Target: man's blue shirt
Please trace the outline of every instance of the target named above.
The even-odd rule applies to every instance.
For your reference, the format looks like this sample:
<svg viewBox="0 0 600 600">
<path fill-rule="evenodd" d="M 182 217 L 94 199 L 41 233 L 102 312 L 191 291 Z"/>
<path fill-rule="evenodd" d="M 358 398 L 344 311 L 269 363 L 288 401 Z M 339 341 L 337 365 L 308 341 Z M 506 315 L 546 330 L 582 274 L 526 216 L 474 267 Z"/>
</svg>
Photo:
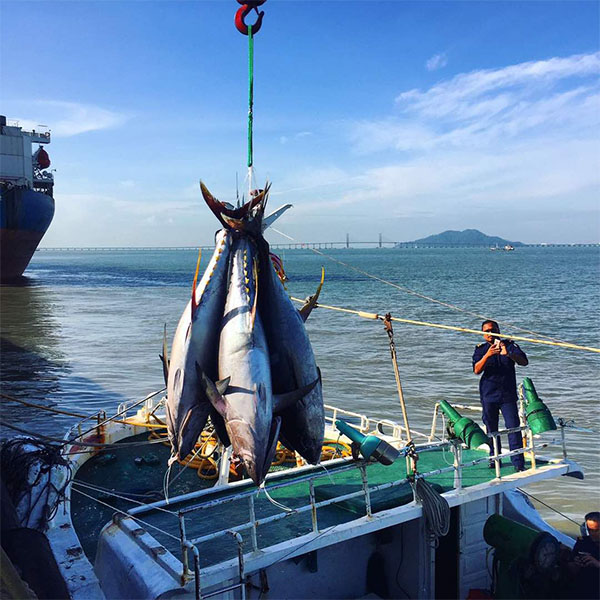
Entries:
<svg viewBox="0 0 600 600">
<path fill-rule="evenodd" d="M 497 355 L 490 356 L 486 362 L 479 384 L 481 403 L 496 403 L 517 402 L 517 391 L 515 369 L 515 362 L 507 355 L 495 354 Z M 483 358 L 490 346 L 489 342 L 484 342 L 476 347 L 473 356 L 473 366 Z M 508 353 L 513 355 L 521 355 L 526 358 L 525 354 L 516 343 L 509 340 L 506 343 Z"/>
</svg>

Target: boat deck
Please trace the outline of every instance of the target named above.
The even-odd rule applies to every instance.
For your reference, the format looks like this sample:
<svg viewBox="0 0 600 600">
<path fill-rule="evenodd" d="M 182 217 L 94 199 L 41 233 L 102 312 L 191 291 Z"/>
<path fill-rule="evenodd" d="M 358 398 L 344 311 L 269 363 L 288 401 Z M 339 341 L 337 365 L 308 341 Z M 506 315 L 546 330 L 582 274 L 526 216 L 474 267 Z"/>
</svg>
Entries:
<svg viewBox="0 0 600 600">
<path fill-rule="evenodd" d="M 407 479 L 406 459 L 402 457 L 389 467 L 376 463 L 353 463 L 349 460 L 336 460 L 328 465 L 300 470 L 287 470 L 269 475 L 266 486 L 270 499 L 250 481 L 242 481 L 225 488 L 208 489 L 212 482 L 200 479 L 194 470 L 174 468 L 171 477 L 172 484 L 169 489 L 170 504 L 156 507 L 153 502 L 162 498 L 163 478 L 169 450 L 165 445 L 157 445 L 143 451 L 127 442 L 146 438 L 138 436 L 122 443 L 123 448 L 110 449 L 111 458 L 93 457 L 77 473 L 74 489 L 83 491 L 105 503 L 101 506 L 78 493 L 73 494 L 72 517 L 86 555 L 93 561 L 99 531 L 111 518 L 115 510 L 126 511 L 136 504 L 83 486 L 105 486 L 108 480 L 115 493 L 154 504 L 132 510 L 141 526 L 176 557 L 181 558 L 180 525 L 183 514 L 186 539 L 191 541 L 199 548 L 200 567 L 205 568 L 236 557 L 238 550 L 236 539 L 224 532 L 234 530 L 242 533 L 244 553 L 266 548 L 309 533 L 340 525 L 364 516 L 367 512 L 363 477 L 368 485 L 371 514 L 410 503 L 413 499 L 412 489 Z M 419 453 L 418 472 L 429 473 L 426 480 L 441 493 L 455 488 L 455 472 L 451 470 L 440 473 L 435 472 L 453 466 L 454 457 L 447 447 L 438 447 Z M 476 464 L 462 467 L 462 486 L 466 488 L 494 480 L 496 476 L 495 470 L 488 468 L 487 451 L 462 449 L 462 463 L 484 459 Z M 502 476 L 512 474 L 513 469 L 505 458 Z M 190 499 L 189 494 L 204 488 L 204 493 Z M 317 508 L 311 511 L 311 487 Z M 262 520 L 267 521 L 253 528 L 251 524 Z M 140 466 L 134 461 L 146 457 Z"/>
</svg>

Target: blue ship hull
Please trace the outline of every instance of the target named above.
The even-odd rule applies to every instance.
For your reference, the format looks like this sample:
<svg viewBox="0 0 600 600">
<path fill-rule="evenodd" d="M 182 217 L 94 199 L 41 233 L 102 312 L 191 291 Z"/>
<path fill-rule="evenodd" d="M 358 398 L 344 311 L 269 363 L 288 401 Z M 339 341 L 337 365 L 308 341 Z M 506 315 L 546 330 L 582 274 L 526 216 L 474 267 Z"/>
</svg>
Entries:
<svg viewBox="0 0 600 600">
<path fill-rule="evenodd" d="M 1 186 L 0 191 L 0 281 L 7 281 L 18 278 L 23 274 L 48 227 L 53 219 L 55 207 L 54 199 L 50 195 L 27 188 L 17 188 L 7 189 Z"/>
</svg>

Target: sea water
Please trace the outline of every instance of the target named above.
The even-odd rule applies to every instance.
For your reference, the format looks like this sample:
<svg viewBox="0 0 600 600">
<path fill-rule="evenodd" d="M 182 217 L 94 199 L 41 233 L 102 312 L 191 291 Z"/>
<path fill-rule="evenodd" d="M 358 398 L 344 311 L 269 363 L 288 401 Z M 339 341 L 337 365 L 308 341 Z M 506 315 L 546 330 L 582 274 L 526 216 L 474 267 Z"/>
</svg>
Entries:
<svg viewBox="0 0 600 600">
<path fill-rule="evenodd" d="M 160 356 L 164 323 L 170 340 L 189 296 L 197 255 L 193 250 L 74 250 L 68 251 L 37 251 L 22 285 L 3 285 L 0 289 L 2 394 L 78 414 L 90 414 L 101 409 L 112 415 L 120 402 L 140 399 L 164 386 Z M 479 329 L 484 316 L 501 321 L 502 332 L 536 339 L 548 336 L 585 346 L 600 347 L 600 250 L 596 247 L 530 247 L 507 252 L 473 248 L 445 248 L 278 250 L 287 271 L 289 294 L 303 298 L 315 292 L 323 265 L 326 272 L 320 303 L 431 323 Z M 599 390 L 600 355 L 584 351 L 520 342 L 531 364 L 517 368 L 518 381 L 528 375 L 555 416 L 574 421 L 567 431 L 568 456 L 584 467 L 585 481 L 565 477 L 528 486 L 529 493 L 579 523 L 586 512 L 598 509 L 600 493 L 600 415 Z M 319 308 L 310 316 L 307 325 L 323 380 L 325 403 L 402 423 L 402 418 L 387 335 L 381 322 Z M 411 428 L 429 434 L 435 403 L 442 399 L 459 404 L 478 405 L 478 377 L 472 373 L 471 356 L 480 336 L 396 322 L 394 332 L 401 381 Z M 20 405 L 2 398 L 2 439 L 18 434 L 6 425 L 59 438 L 79 419 Z M 570 534 L 578 533 L 575 525 L 547 507 L 537 504 L 548 521 Z M 542 441 L 559 441 L 559 432 L 545 434 Z M 202 268 L 206 266 L 211 252 L 204 252 Z M 561 449 L 546 449 L 554 456 L 561 456 Z M 396 286 L 373 279 L 367 273 Z"/>
</svg>

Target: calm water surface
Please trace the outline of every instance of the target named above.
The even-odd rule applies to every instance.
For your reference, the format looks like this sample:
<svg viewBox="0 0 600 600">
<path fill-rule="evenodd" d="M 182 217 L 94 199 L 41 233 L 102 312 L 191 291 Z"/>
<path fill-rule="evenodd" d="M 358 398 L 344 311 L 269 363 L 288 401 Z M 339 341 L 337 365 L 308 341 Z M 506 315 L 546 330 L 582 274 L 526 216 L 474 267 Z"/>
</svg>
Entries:
<svg viewBox="0 0 600 600">
<path fill-rule="evenodd" d="M 196 258 L 195 251 L 45 251 L 36 253 L 23 286 L 0 286 L 2 391 L 6 394 L 49 406 L 88 414 L 103 408 L 111 414 L 123 400 L 139 399 L 163 386 L 160 353 L 164 323 L 170 339 L 189 295 Z M 600 347 L 600 254 L 598 248 L 525 248 L 508 253 L 477 249 L 325 250 L 325 254 L 392 282 L 467 310 L 577 344 Z M 565 478 L 528 486 L 530 492 L 575 520 L 600 505 L 600 451 L 599 354 L 521 343 L 531 362 L 527 368 L 518 368 L 518 379 L 528 375 L 554 414 L 596 433 L 568 429 L 569 456 L 581 464 L 587 476 L 583 482 Z M 312 314 L 307 325 L 323 377 L 326 403 L 399 421 L 401 417 L 386 335 L 380 322 L 320 309 Z M 472 374 L 471 359 L 477 336 L 396 323 L 394 327 L 404 393 L 408 406 L 411 427 L 428 433 L 434 406 L 442 398 L 454 403 L 478 404 L 478 378 Z M 423 299 L 378 282 L 307 250 L 280 250 L 290 281 L 287 290 L 301 298 L 313 293 L 319 281 L 321 264 L 326 268 L 326 280 L 321 297 L 322 303 L 418 320 L 479 329 L 482 319 Z M 75 419 L 2 401 L 2 421 L 28 430 L 61 437 Z M 543 516 L 566 532 L 577 533 L 574 525 L 542 506 Z M 16 434 L 4 426 L 1 432 L 3 439 Z M 504 325 L 503 332 L 521 333 Z M 210 259 L 204 252 L 203 267 Z M 550 433 L 545 440 L 559 437 Z"/>
</svg>

